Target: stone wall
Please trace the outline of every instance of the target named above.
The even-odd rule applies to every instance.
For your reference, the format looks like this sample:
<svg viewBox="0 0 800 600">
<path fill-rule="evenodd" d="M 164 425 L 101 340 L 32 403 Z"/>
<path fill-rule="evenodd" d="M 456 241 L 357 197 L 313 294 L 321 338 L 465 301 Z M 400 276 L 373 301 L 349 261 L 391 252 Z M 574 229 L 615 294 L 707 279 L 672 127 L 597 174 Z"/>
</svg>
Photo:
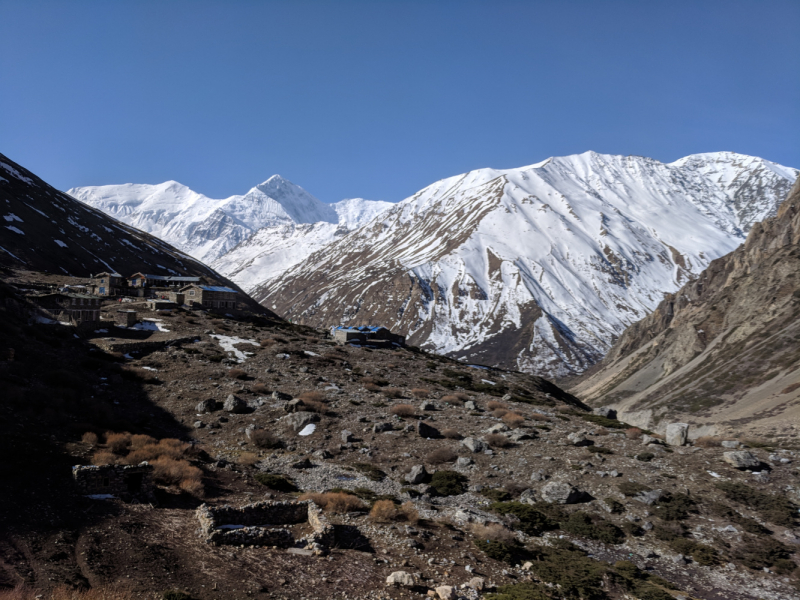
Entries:
<svg viewBox="0 0 800 600">
<path fill-rule="evenodd" d="M 153 467 L 145 463 L 138 465 L 107 465 L 101 466 L 91 465 L 87 466 L 77 465 L 72 468 L 73 479 L 81 493 L 85 495 L 94 495 L 107 494 L 126 499 L 134 498 L 149 499 L 153 491 Z"/>
<path fill-rule="evenodd" d="M 292 547 L 305 547 L 321 553 L 333 543 L 333 528 L 323 514 L 318 505 L 311 501 L 301 501 L 271 502 L 265 501 L 236 508 L 231 506 L 211 507 L 204 504 L 197 510 L 197 516 L 200 523 L 201 534 L 208 543 L 219 545 L 246 545 Z M 312 527 L 312 533 L 299 539 L 294 539 L 290 531 L 281 525 L 307 523 Z"/>
</svg>

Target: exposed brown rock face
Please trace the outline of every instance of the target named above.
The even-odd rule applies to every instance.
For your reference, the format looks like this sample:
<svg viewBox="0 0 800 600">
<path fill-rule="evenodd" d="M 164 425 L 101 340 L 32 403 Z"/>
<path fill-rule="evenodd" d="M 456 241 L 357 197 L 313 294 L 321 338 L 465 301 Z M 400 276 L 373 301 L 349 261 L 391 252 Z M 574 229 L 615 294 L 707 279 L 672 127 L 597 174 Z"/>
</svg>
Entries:
<svg viewBox="0 0 800 600">
<path fill-rule="evenodd" d="M 717 424 L 717 429 L 757 424 L 778 430 L 795 427 L 800 423 L 800 277 L 800 180 L 797 181 L 775 216 L 754 226 L 742 247 L 712 263 L 697 279 L 665 298 L 655 311 L 627 329 L 600 365 L 573 384 L 570 391 L 594 404 L 615 404 L 621 412 L 621 418 L 653 426 L 664 414 L 682 415 L 696 423 Z"/>
</svg>

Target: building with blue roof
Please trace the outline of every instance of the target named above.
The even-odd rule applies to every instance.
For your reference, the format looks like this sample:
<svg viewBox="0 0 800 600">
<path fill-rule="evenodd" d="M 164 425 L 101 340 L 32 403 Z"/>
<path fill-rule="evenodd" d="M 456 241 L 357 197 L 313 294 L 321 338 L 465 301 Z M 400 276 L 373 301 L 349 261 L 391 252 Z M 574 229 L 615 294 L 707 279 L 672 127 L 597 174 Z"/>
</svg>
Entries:
<svg viewBox="0 0 800 600">
<path fill-rule="evenodd" d="M 347 344 L 375 346 L 405 346 L 405 337 L 391 332 L 388 328 L 381 326 L 365 326 L 340 326 L 332 328 L 332 334 L 335 341 L 342 345 Z"/>
<path fill-rule="evenodd" d="M 235 309 L 238 301 L 238 292 L 230 287 L 195 284 L 182 287 L 174 299 L 180 303 L 184 303 L 189 306 L 216 309 Z"/>
</svg>

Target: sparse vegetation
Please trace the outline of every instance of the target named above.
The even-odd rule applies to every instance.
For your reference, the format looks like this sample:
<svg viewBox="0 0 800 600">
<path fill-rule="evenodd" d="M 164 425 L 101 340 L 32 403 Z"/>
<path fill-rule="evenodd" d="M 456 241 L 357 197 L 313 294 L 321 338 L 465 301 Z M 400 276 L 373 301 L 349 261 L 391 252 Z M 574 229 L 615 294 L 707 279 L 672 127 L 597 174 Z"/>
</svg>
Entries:
<svg viewBox="0 0 800 600">
<path fill-rule="evenodd" d="M 513 445 L 512 441 L 504 435 L 499 433 L 490 434 L 485 437 L 486 441 L 491 447 L 496 448 L 505 448 L 509 447 Z"/>
<path fill-rule="evenodd" d="M 743 483 L 729 481 L 716 484 L 729 500 L 740 503 L 758 512 L 763 519 L 775 524 L 790 527 L 795 525 L 797 513 L 797 507 L 785 497 L 774 496 L 751 487 Z"/>
<path fill-rule="evenodd" d="M 262 449 L 276 449 L 282 447 L 282 442 L 276 435 L 269 431 L 264 429 L 257 429 L 252 431 L 250 438 L 255 446 Z"/>
<path fill-rule="evenodd" d="M 410 418 L 415 416 L 416 414 L 415 408 L 411 405 L 407 404 L 400 404 L 392 406 L 388 411 L 393 415 L 403 418 Z"/>
<path fill-rule="evenodd" d="M 451 448 L 440 448 L 433 451 L 426 456 L 426 462 L 436 465 L 455 461 L 459 457 Z"/>
<path fill-rule="evenodd" d="M 293 492 L 298 490 L 298 489 L 292 480 L 283 475 L 259 472 L 254 475 L 254 478 L 258 483 L 276 491 L 285 492 Z"/>
<path fill-rule="evenodd" d="M 445 496 L 458 495 L 464 493 L 465 489 L 464 485 L 467 481 L 467 477 L 455 471 L 441 470 L 433 474 L 431 479 L 430 486 L 438 496 Z"/>
<path fill-rule="evenodd" d="M 311 500 L 321 507 L 326 512 L 338 513 L 357 512 L 365 511 L 367 508 L 360 498 L 354 495 L 343 492 L 327 492 L 323 493 L 304 493 L 298 498 L 301 500 Z"/>
</svg>

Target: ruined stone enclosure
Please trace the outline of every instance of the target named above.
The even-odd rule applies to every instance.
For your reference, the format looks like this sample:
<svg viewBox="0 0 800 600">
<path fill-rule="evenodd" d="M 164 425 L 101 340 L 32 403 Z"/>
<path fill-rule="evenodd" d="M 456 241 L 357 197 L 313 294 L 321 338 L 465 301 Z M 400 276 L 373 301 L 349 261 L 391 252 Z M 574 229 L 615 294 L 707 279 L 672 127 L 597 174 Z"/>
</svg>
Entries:
<svg viewBox="0 0 800 600">
<path fill-rule="evenodd" d="M 77 486 L 83 495 L 109 495 L 127 499 L 137 498 L 148 499 L 153 493 L 153 467 L 145 463 L 138 465 L 109 465 L 99 466 L 91 465 L 87 466 L 77 465 L 72 468 L 72 474 Z"/>
<path fill-rule="evenodd" d="M 264 501 L 236 508 L 231 506 L 211 507 L 204 504 L 197 511 L 197 516 L 201 526 L 201 534 L 208 543 L 219 545 L 238 545 L 290 547 L 304 547 L 321 553 L 332 544 L 334 535 L 333 527 L 324 516 L 319 506 L 312 501 Z"/>
</svg>

